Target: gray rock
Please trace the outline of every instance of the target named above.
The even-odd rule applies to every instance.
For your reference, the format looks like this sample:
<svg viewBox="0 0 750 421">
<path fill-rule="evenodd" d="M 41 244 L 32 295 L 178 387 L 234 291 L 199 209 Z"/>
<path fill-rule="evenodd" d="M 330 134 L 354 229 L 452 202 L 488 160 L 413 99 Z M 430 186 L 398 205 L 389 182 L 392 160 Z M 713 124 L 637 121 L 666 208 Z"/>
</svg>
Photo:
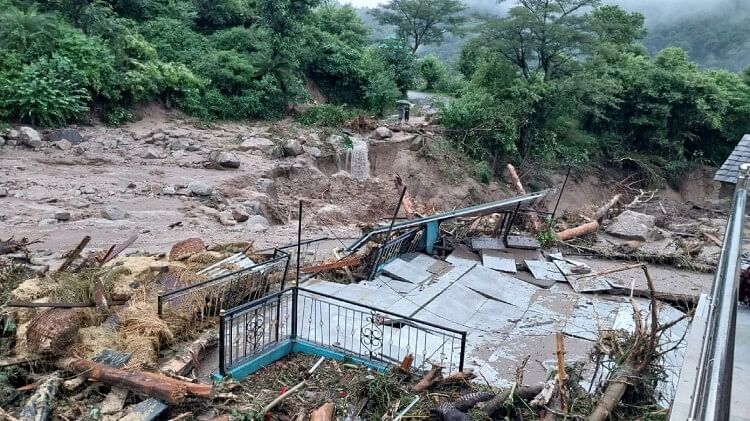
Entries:
<svg viewBox="0 0 750 421">
<path fill-rule="evenodd" d="M 161 156 L 158 151 L 152 148 L 148 148 L 142 157 L 145 159 L 161 159 Z"/>
<path fill-rule="evenodd" d="M 269 197 L 276 198 L 276 184 L 274 180 L 267 178 L 260 178 L 255 182 L 256 190 L 259 192 L 267 194 Z"/>
<path fill-rule="evenodd" d="M 188 148 L 189 144 L 190 143 L 182 139 L 173 139 L 170 144 L 170 148 L 172 151 L 185 150 Z"/>
<path fill-rule="evenodd" d="M 248 200 L 243 202 L 242 203 L 242 207 L 247 214 L 250 215 L 256 215 L 261 213 L 261 205 L 259 200 Z"/>
<path fill-rule="evenodd" d="M 162 194 L 167 195 L 175 195 L 176 193 L 176 189 L 172 186 L 164 186 L 161 190 Z"/>
<path fill-rule="evenodd" d="M 309 146 L 305 146 L 304 149 L 306 153 L 315 158 L 319 158 L 320 157 L 322 153 L 320 149 L 316 147 Z"/>
<path fill-rule="evenodd" d="M 6 138 L 9 140 L 19 140 L 20 138 L 20 133 L 19 131 L 14 129 L 10 129 L 7 133 Z"/>
<path fill-rule="evenodd" d="M 19 145 L 18 144 L 18 140 L 12 139 L 7 139 L 5 143 L 5 145 L 10 147 Z"/>
<path fill-rule="evenodd" d="M 607 227 L 606 232 L 616 237 L 629 240 L 646 241 L 653 241 L 657 239 L 658 232 L 655 226 L 655 219 L 653 215 L 648 215 L 636 212 L 630 210 L 626 210 L 614 219 L 612 224 Z"/>
<path fill-rule="evenodd" d="M 285 148 L 281 145 L 277 145 L 271 150 L 270 155 L 270 157 L 274 159 L 279 159 L 284 157 L 286 153 Z"/>
<path fill-rule="evenodd" d="M 6 143 L 6 141 L 4 137 L 0 137 L 0 147 L 5 145 Z"/>
<path fill-rule="evenodd" d="M 55 144 L 60 150 L 65 151 L 71 150 L 73 146 L 73 144 L 69 141 L 65 139 L 63 139 L 56 141 Z"/>
<path fill-rule="evenodd" d="M 235 221 L 240 223 L 245 222 L 250 218 L 250 216 L 246 210 L 242 207 L 239 207 L 239 206 L 232 209 L 232 216 Z"/>
<path fill-rule="evenodd" d="M 152 142 L 159 142 L 164 140 L 165 138 L 166 140 L 166 136 L 165 134 L 161 132 L 158 132 L 154 134 L 150 138 Z"/>
<path fill-rule="evenodd" d="M 391 138 L 393 135 L 392 131 L 386 127 L 378 127 L 375 131 L 375 139 L 384 139 Z"/>
<path fill-rule="evenodd" d="M 261 225 L 265 227 L 270 227 L 270 222 L 264 217 L 260 215 L 252 215 L 254 216 L 250 216 L 246 222 L 246 224 L 249 228 L 249 226 L 257 225 Z"/>
<path fill-rule="evenodd" d="M 6 188 L 0 187 L 0 198 L 7 197 L 8 195 L 8 190 Z"/>
<path fill-rule="evenodd" d="M 20 135 L 19 139 L 21 143 L 31 147 L 38 148 L 42 146 L 42 140 L 39 132 L 29 127 L 22 127 L 19 129 Z"/>
<path fill-rule="evenodd" d="M 115 221 L 118 220 L 123 220 L 128 217 L 128 213 L 114 206 L 106 206 L 101 212 L 102 217 L 106 219 Z"/>
<path fill-rule="evenodd" d="M 412 151 L 419 151 L 423 146 L 423 140 L 420 135 L 416 137 L 416 138 L 411 141 L 409 149 Z"/>
<path fill-rule="evenodd" d="M 259 151 L 263 153 L 270 153 L 275 145 L 271 140 L 261 137 L 250 137 L 246 138 L 242 138 L 242 142 L 238 147 L 239 150 L 244 151 Z"/>
<path fill-rule="evenodd" d="M 64 140 L 68 142 L 72 145 L 77 145 L 84 140 L 80 133 L 77 129 L 69 128 L 59 129 L 53 131 L 47 135 L 47 141 L 55 143 Z"/>
<path fill-rule="evenodd" d="M 39 226 L 48 226 L 53 225 L 57 223 L 57 220 L 52 218 L 46 218 L 41 220 L 36 224 Z"/>
<path fill-rule="evenodd" d="M 199 145 L 192 142 L 188 144 L 188 146 L 184 149 L 189 152 L 193 152 L 200 151 L 201 149 Z"/>
<path fill-rule="evenodd" d="M 296 156 L 300 155 L 304 153 L 304 149 L 302 145 L 299 140 L 295 139 L 290 139 L 285 142 L 284 146 L 284 150 L 287 156 Z"/>
<path fill-rule="evenodd" d="M 225 226 L 231 226 L 236 224 L 236 222 L 233 216 L 233 212 L 229 209 L 219 212 L 217 216 L 220 223 Z"/>
<path fill-rule="evenodd" d="M 69 221 L 71 218 L 71 213 L 67 211 L 57 211 L 54 216 L 56 220 L 61 221 Z"/>
<path fill-rule="evenodd" d="M 193 195 L 200 196 L 210 196 L 213 191 L 213 187 L 201 181 L 193 181 L 188 184 L 187 188 Z"/>
<path fill-rule="evenodd" d="M 241 164 L 240 158 L 232 152 L 216 150 L 210 153 L 208 158 L 211 163 L 219 166 L 223 168 L 239 168 Z"/>
<path fill-rule="evenodd" d="M 39 185 L 35 185 L 28 188 L 23 191 L 23 195 L 29 200 L 34 201 L 43 201 L 47 200 L 51 198 L 51 192 L 47 189 Z"/>
<path fill-rule="evenodd" d="M 327 142 L 332 145 L 337 147 L 341 145 L 344 141 L 343 137 L 339 135 L 332 135 L 328 138 Z"/>
</svg>

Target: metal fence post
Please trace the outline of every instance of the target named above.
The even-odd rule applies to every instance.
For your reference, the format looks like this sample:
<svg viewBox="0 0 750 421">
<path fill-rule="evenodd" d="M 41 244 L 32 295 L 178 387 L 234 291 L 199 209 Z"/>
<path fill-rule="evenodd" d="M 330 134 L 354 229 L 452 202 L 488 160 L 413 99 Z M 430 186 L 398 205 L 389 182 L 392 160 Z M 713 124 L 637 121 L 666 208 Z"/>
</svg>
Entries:
<svg viewBox="0 0 750 421">
<path fill-rule="evenodd" d="M 157 300 L 157 311 L 159 318 L 161 318 L 163 314 L 163 303 L 162 290 L 158 291 Z"/>
<path fill-rule="evenodd" d="M 459 372 L 463 372 L 464 366 L 465 353 L 466 347 L 467 335 L 466 331 L 461 334 L 461 347 L 459 363 Z"/>
<path fill-rule="evenodd" d="M 219 353 L 219 372 L 222 376 L 226 375 L 225 347 L 225 310 L 220 310 L 219 325 L 219 341 L 218 345 Z"/>
<path fill-rule="evenodd" d="M 298 287 L 292 287 L 292 319 L 291 334 L 290 336 L 292 340 L 296 339 L 298 331 Z"/>
</svg>

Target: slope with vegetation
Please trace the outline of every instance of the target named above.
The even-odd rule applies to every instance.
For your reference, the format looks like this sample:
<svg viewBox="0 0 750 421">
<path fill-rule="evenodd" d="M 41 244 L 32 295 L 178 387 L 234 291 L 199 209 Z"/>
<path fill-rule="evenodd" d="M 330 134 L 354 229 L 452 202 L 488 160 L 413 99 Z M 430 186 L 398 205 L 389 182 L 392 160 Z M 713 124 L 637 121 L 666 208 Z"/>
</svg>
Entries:
<svg viewBox="0 0 750 421">
<path fill-rule="evenodd" d="M 52 0 L 48 1 L 0 0 L 0 118 L 44 125 L 59 125 L 83 119 L 92 112 L 105 116 L 110 123 L 117 124 L 129 119 L 134 106 L 157 100 L 203 119 L 275 118 L 283 114 L 290 105 L 307 101 L 306 81 L 312 80 L 332 102 L 381 112 L 400 96 L 392 50 L 407 49 L 403 44 L 367 45 L 368 30 L 352 8 L 318 0 Z"/>
</svg>

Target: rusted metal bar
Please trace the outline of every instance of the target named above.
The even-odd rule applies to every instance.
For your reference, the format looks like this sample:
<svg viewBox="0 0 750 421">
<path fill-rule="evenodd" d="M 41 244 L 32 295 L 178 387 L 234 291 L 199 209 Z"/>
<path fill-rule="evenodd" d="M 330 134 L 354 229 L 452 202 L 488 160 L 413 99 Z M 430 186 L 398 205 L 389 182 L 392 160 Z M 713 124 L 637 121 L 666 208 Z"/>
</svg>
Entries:
<svg viewBox="0 0 750 421">
<path fill-rule="evenodd" d="M 72 264 L 80 255 L 85 247 L 87 246 L 91 239 L 91 237 L 87 235 L 81 241 L 78 245 L 71 253 L 64 262 L 57 270 L 57 273 L 65 271 L 69 268 Z"/>
</svg>

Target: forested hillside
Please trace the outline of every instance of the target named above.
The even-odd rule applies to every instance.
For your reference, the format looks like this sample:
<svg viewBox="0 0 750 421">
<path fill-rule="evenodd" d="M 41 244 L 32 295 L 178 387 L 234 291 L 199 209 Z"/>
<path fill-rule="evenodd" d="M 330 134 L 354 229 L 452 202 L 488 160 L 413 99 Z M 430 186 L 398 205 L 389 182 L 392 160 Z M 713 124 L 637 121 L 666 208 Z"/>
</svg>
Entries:
<svg viewBox="0 0 750 421">
<path fill-rule="evenodd" d="M 393 59 L 398 57 L 399 44 L 370 46 L 367 41 L 368 29 L 351 8 L 330 4 L 321 5 L 319 0 L 146 0 L 82 1 L 76 0 L 32 1 L 0 0 L 0 115 L 12 120 L 23 120 L 44 125 L 57 125 L 79 120 L 93 110 L 115 124 L 131 119 L 131 107 L 154 100 L 161 100 L 192 115 L 206 119 L 272 118 L 282 116 L 289 104 L 306 102 L 305 76 L 311 77 L 332 100 L 379 113 L 400 95 L 395 80 Z"/>
</svg>

